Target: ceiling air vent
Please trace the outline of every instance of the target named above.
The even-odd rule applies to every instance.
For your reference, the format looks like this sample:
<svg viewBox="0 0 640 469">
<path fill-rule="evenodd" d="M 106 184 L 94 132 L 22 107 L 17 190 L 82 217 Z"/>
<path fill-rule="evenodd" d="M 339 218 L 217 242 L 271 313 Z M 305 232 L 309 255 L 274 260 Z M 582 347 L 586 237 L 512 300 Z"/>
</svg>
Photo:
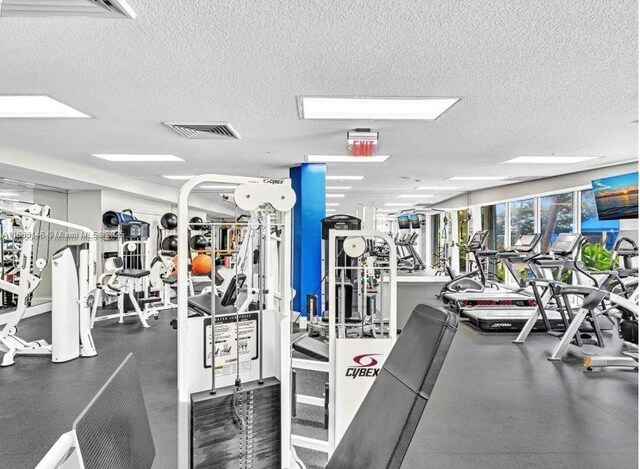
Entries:
<svg viewBox="0 0 640 469">
<path fill-rule="evenodd" d="M 0 0 L 0 17 L 52 17 L 56 16 L 77 17 L 114 18 L 135 18 L 136 14 L 131 7 L 127 4 L 125 0 Z"/>
<path fill-rule="evenodd" d="M 165 122 L 166 125 L 187 139 L 240 139 L 239 135 L 229 123 L 223 122 L 197 123 L 179 123 Z"/>
</svg>

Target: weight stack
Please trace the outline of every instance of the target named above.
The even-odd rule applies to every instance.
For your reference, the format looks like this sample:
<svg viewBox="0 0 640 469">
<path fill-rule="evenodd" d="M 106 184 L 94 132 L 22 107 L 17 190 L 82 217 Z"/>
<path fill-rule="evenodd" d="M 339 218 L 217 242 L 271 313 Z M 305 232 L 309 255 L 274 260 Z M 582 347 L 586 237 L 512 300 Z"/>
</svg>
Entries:
<svg viewBox="0 0 640 469">
<path fill-rule="evenodd" d="M 274 378 L 267 378 L 261 386 L 257 381 L 242 384 L 244 388 L 236 393 L 234 410 L 234 386 L 218 389 L 216 394 L 212 395 L 207 391 L 191 395 L 191 402 L 192 468 L 246 469 L 275 468 L 281 467 L 280 382 Z"/>
</svg>

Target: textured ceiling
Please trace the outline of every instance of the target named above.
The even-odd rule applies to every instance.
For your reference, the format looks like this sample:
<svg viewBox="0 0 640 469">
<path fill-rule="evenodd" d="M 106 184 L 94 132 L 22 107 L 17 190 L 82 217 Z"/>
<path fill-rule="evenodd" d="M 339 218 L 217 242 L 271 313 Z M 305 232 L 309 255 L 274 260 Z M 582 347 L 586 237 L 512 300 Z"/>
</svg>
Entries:
<svg viewBox="0 0 640 469">
<path fill-rule="evenodd" d="M 453 175 L 498 175 L 533 178 L 575 171 L 637 158 L 637 89 L 637 3 L 632 1 L 548 0 L 464 2 L 451 0 L 390 2 L 321 0 L 295 1 L 129 0 L 139 17 L 134 20 L 96 20 L 73 18 L 0 18 L 0 94 L 47 94 L 96 118 L 73 120 L 0 120 L 0 144 L 177 186 L 181 183 L 162 180 L 161 174 L 213 172 L 253 176 L 282 177 L 307 154 L 345 154 L 347 128 L 367 126 L 381 132 L 379 153 L 393 156 L 383 165 L 330 165 L 329 174 L 366 174 L 367 180 L 355 183 L 339 210 L 352 209 L 359 203 L 398 202 L 396 195 L 422 185 L 438 185 Z M 306 95 L 408 96 L 461 96 L 462 100 L 435 122 L 304 121 L 298 118 L 295 96 Z M 229 121 L 243 138 L 239 141 L 185 140 L 162 125 L 163 121 Z M 546 166 L 498 165 L 500 161 L 522 155 L 551 155 L 592 155 L 606 158 L 583 164 Z M 171 153 L 183 157 L 188 163 L 120 164 L 96 160 L 89 153 Z M 493 183 L 462 183 L 470 189 Z M 451 196 L 446 194 L 428 200 L 433 203 Z M 399 178 L 407 176 L 423 181 L 419 183 Z"/>
</svg>

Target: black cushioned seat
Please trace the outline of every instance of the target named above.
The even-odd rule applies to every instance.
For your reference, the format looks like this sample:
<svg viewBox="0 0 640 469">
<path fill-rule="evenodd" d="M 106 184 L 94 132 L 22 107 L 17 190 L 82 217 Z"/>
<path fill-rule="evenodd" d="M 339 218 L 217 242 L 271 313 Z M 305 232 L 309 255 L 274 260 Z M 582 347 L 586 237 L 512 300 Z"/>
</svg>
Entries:
<svg viewBox="0 0 640 469">
<path fill-rule="evenodd" d="M 327 469 L 370 469 L 399 468 L 423 413 L 457 329 L 458 315 L 443 308 L 421 303 L 415 308 L 383 367 L 327 465 Z"/>
<path fill-rule="evenodd" d="M 303 337 L 293 342 L 293 349 L 314 359 L 325 362 L 329 362 L 329 346 L 328 342 L 310 337 Z"/>
<path fill-rule="evenodd" d="M 188 298 L 188 307 L 200 315 L 211 316 L 211 293 L 196 295 Z M 216 315 L 227 314 L 235 314 L 237 310 L 234 306 L 223 306 L 222 301 L 218 296 L 214 295 L 215 307 Z"/>
<path fill-rule="evenodd" d="M 148 270 L 136 269 L 124 269 L 116 272 L 116 275 L 120 277 L 137 278 L 142 278 L 147 276 L 151 274 Z"/>
<path fill-rule="evenodd" d="M 177 275 L 173 275 L 163 279 L 163 283 L 167 284 L 172 285 L 177 283 Z"/>
</svg>

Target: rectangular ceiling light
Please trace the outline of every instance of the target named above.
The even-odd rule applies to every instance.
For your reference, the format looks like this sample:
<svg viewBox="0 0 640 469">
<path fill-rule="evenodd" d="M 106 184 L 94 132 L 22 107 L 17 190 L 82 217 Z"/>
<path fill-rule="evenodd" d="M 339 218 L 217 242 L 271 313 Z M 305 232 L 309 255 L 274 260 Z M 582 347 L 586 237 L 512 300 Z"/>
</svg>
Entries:
<svg viewBox="0 0 640 469">
<path fill-rule="evenodd" d="M 16 197 L 20 194 L 13 192 L 0 192 L 0 197 Z"/>
<path fill-rule="evenodd" d="M 355 119 L 359 120 L 366 119 L 393 120 L 432 120 L 436 119 L 461 99 L 448 97 L 436 98 L 422 97 L 417 98 L 401 97 L 326 97 L 303 96 L 298 98 L 299 116 L 303 119 Z"/>
<path fill-rule="evenodd" d="M 92 154 L 92 156 L 114 162 L 184 162 L 183 159 L 174 155 L 148 154 Z"/>
<path fill-rule="evenodd" d="M 335 180 L 339 181 L 354 180 L 363 180 L 365 176 L 331 176 L 327 175 L 325 180 Z"/>
<path fill-rule="evenodd" d="M 46 95 L 6 95 L 0 97 L 0 118 L 90 118 L 90 116 L 81 112 Z"/>
<path fill-rule="evenodd" d="M 326 205 L 327 207 L 334 206 L 338 206 L 341 204 L 337 203 L 331 203 L 327 202 Z"/>
<path fill-rule="evenodd" d="M 452 187 L 432 186 L 421 186 L 416 189 L 418 190 L 422 190 L 443 191 L 455 191 L 463 189 L 460 187 Z"/>
<path fill-rule="evenodd" d="M 326 186 L 326 189 L 329 190 L 347 190 L 352 189 L 352 186 Z"/>
<path fill-rule="evenodd" d="M 507 177 L 497 176 L 458 176 L 454 177 L 451 177 L 446 180 L 472 181 L 480 181 L 503 180 L 507 179 Z"/>
<path fill-rule="evenodd" d="M 384 163 L 391 155 L 377 155 L 368 157 L 364 157 L 344 155 L 307 155 L 306 158 L 307 162 L 314 163 Z"/>
<path fill-rule="evenodd" d="M 329 193 L 330 194 L 326 194 L 326 198 L 344 198 L 345 196 L 345 194 Z"/>
<path fill-rule="evenodd" d="M 411 206 L 415 205 L 415 204 L 408 202 L 404 202 L 406 203 L 385 203 L 384 206 L 389 206 L 389 207 L 393 206 L 402 207 Z"/>
<path fill-rule="evenodd" d="M 135 18 L 136 14 L 125 0 L 7 0 L 0 1 L 0 17 L 83 17 L 106 18 Z"/>
<path fill-rule="evenodd" d="M 162 177 L 173 180 L 187 180 L 196 177 L 195 175 L 163 175 Z"/>
<path fill-rule="evenodd" d="M 332 213 L 338 211 L 335 209 L 331 209 L 327 208 L 329 209 L 325 209 L 325 212 Z"/>
<path fill-rule="evenodd" d="M 427 198 L 434 197 L 434 195 L 432 194 L 401 194 L 403 195 L 399 195 L 398 198 Z"/>
<path fill-rule="evenodd" d="M 596 159 L 599 157 L 587 156 L 520 156 L 503 162 L 503 163 L 514 164 L 574 164 Z"/>
</svg>

